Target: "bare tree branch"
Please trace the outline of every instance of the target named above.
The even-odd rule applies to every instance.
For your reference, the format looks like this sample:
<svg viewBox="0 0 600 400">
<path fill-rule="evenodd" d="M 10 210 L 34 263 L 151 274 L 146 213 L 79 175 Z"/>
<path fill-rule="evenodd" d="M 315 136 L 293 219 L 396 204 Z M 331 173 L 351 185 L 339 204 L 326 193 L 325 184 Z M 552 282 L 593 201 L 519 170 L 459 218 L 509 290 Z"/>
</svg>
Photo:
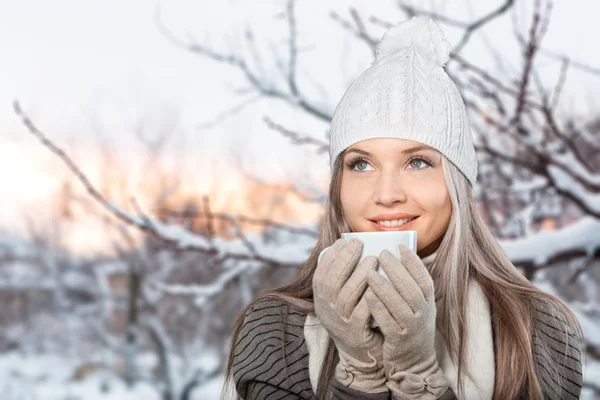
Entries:
<svg viewBox="0 0 600 400">
<path fill-rule="evenodd" d="M 548 9 L 547 14 L 542 21 L 541 9 L 541 0 L 536 0 L 535 10 L 533 14 L 533 20 L 530 29 L 529 39 L 524 56 L 525 60 L 524 66 L 520 82 L 518 99 L 515 111 L 514 120 L 518 129 L 522 134 L 521 123 L 521 119 L 525 104 L 525 100 L 534 60 L 540 43 L 546 31 L 550 13 L 551 2 L 548 2 Z"/>
<path fill-rule="evenodd" d="M 549 107 L 551 111 L 555 110 L 557 106 L 561 96 L 563 88 L 565 84 L 568 70 L 569 69 L 570 61 L 568 58 L 562 60 L 560 73 L 559 74 L 559 78 L 555 86 L 551 97 Z"/>
<path fill-rule="evenodd" d="M 42 143 L 46 147 L 59 156 L 59 157 L 84 186 L 91 197 L 101 205 L 111 214 L 115 216 L 123 222 L 151 235 L 166 244 L 176 249 L 198 251 L 210 255 L 216 255 L 221 251 L 214 247 L 207 238 L 192 233 L 178 226 L 166 226 L 142 212 L 134 201 L 134 206 L 140 215 L 135 218 L 107 200 L 93 185 L 87 177 L 64 151 L 58 147 L 42 133 L 22 110 L 19 104 L 16 100 L 13 108 L 30 133 L 37 137 Z M 297 263 L 279 260 L 256 253 L 253 245 L 240 236 L 240 240 L 244 241 L 251 254 L 234 252 L 227 253 L 225 258 L 239 261 L 246 260 L 259 261 L 271 266 L 298 267 Z M 240 230 L 239 235 L 243 235 Z"/>
<path fill-rule="evenodd" d="M 394 24 L 388 21 L 386 21 L 375 16 L 371 15 L 370 17 L 369 15 L 369 22 L 370 22 L 381 27 L 385 29 L 388 29 L 395 25 Z"/>
<path fill-rule="evenodd" d="M 190 212 L 180 213 L 165 209 L 156 209 L 157 212 L 165 213 L 168 217 L 189 218 L 195 218 L 200 217 L 205 218 L 208 220 L 220 220 L 230 222 L 234 222 L 245 224 L 257 225 L 269 228 L 272 228 L 284 231 L 297 235 L 307 236 L 313 238 L 317 238 L 319 233 L 315 230 L 302 228 L 278 222 L 268 219 L 264 219 L 254 218 L 242 215 L 213 212 L 208 212 L 188 213 Z"/>
<path fill-rule="evenodd" d="M 296 80 L 296 68 L 298 49 L 297 44 L 296 19 L 294 10 L 295 4 L 295 0 L 288 0 L 287 5 L 287 16 L 289 36 L 288 72 L 288 85 L 293 96 L 298 96 L 299 92 Z"/>
<path fill-rule="evenodd" d="M 544 48 L 540 46 L 537 51 L 542 55 L 560 62 L 563 63 L 568 63 L 571 67 L 594 76 L 600 76 L 600 68 L 584 63 L 580 61 L 574 60 L 570 57 L 564 54 L 549 50 Z M 519 42 L 522 46 L 526 46 L 526 40 L 521 34 L 517 32 L 516 36 Z"/>
<path fill-rule="evenodd" d="M 486 82 L 492 85 L 501 92 L 513 96 L 519 96 L 520 92 L 519 91 L 508 86 L 482 68 L 468 61 L 457 55 L 452 58 L 453 60 L 458 62 L 462 68 L 466 69 L 470 72 L 477 74 L 482 82 Z M 523 98 L 523 105 L 526 105 L 532 108 L 541 109 L 542 105 L 530 99 Z"/>
<path fill-rule="evenodd" d="M 581 275 L 589 270 L 592 266 L 596 258 L 600 258 L 600 254 L 596 256 L 596 253 L 600 253 L 600 249 L 595 252 L 593 251 L 589 251 L 578 268 L 568 281 L 569 284 L 574 284 Z"/>
<path fill-rule="evenodd" d="M 472 22 L 468 23 L 458 21 L 441 14 L 427 11 L 413 7 L 402 2 L 399 3 L 399 7 L 405 11 L 408 15 L 422 15 L 427 16 L 437 21 L 459 28 L 464 29 L 465 31 L 460 41 L 453 49 L 453 55 L 458 55 L 466 45 L 473 34 L 479 29 L 488 23 L 504 14 L 514 6 L 514 0 L 507 0 L 497 8 L 480 18 Z"/>
<path fill-rule="evenodd" d="M 93 198 L 107 210 L 112 214 L 127 224 L 136 226 L 141 230 L 145 232 L 151 232 L 151 228 L 147 226 L 141 221 L 124 212 L 119 208 L 109 202 L 96 190 L 87 177 L 78 167 L 72 159 L 60 148 L 51 141 L 38 129 L 27 115 L 23 111 L 18 101 L 13 101 L 13 107 L 15 112 L 20 118 L 31 134 L 37 137 L 42 143 L 46 147 L 60 158 L 83 185 L 92 198 Z"/>
<path fill-rule="evenodd" d="M 196 129 L 201 130 L 199 131 L 207 130 L 216 126 L 230 118 L 233 117 L 241 112 L 251 105 L 255 104 L 257 102 L 263 98 L 260 94 L 255 94 L 226 110 L 222 112 L 214 118 L 209 121 L 202 122 L 196 126 Z"/>
<path fill-rule="evenodd" d="M 374 57 L 376 54 L 376 48 L 378 40 L 370 35 L 367 31 L 365 25 L 360 16 L 355 8 L 351 7 L 349 11 L 353 21 L 353 23 L 344 19 L 337 13 L 332 11 L 329 16 L 336 22 L 349 31 L 362 41 L 366 43 L 371 50 Z"/>
<path fill-rule="evenodd" d="M 291 139 L 292 143 L 298 145 L 312 145 L 317 146 L 317 154 L 326 153 L 328 150 L 328 144 L 326 141 L 313 138 L 307 135 L 303 135 L 288 129 L 283 126 L 276 123 L 270 118 L 264 115 L 263 120 L 269 128 L 274 130 L 280 133 L 284 136 Z"/>
<path fill-rule="evenodd" d="M 209 196 L 203 196 L 203 213 L 207 218 L 207 224 L 206 226 L 209 238 L 213 238 L 215 236 L 216 232 L 214 226 L 214 222 L 215 216 L 212 212 L 210 205 L 210 201 L 208 197 Z"/>
<path fill-rule="evenodd" d="M 519 158 L 517 156 L 506 154 L 502 151 L 493 148 L 489 146 L 476 146 L 476 151 L 486 153 L 492 156 L 510 164 L 522 167 L 546 178 L 551 186 L 555 188 L 557 192 L 572 201 L 583 211 L 587 214 L 600 218 L 600 212 L 592 207 L 583 199 L 577 194 L 561 186 L 556 180 L 554 174 L 550 173 L 549 168 L 557 161 L 548 158 L 547 156 L 543 156 L 544 158 L 535 162 L 530 161 L 529 159 Z M 561 167 L 556 167 L 567 174 L 569 172 Z"/>
<path fill-rule="evenodd" d="M 294 107 L 298 107 L 312 116 L 323 121 L 328 122 L 331 120 L 332 114 L 331 110 L 326 110 L 322 105 L 316 104 L 303 96 L 299 91 L 296 80 L 297 47 L 296 42 L 296 32 L 295 21 L 289 21 L 288 26 L 290 34 L 289 43 L 293 43 L 289 51 L 290 59 L 288 65 L 290 67 L 287 73 L 287 86 L 286 90 L 280 89 L 276 83 L 264 80 L 253 71 L 247 61 L 239 55 L 227 54 L 216 51 L 205 45 L 200 44 L 193 41 L 189 43 L 179 39 L 174 35 L 163 25 L 158 12 L 155 17 L 157 25 L 164 36 L 172 43 L 176 46 L 219 63 L 228 65 L 241 71 L 246 79 L 259 94 L 264 97 L 279 99 Z M 288 0 L 288 19 L 294 19 L 293 6 L 294 0 Z"/>
</svg>

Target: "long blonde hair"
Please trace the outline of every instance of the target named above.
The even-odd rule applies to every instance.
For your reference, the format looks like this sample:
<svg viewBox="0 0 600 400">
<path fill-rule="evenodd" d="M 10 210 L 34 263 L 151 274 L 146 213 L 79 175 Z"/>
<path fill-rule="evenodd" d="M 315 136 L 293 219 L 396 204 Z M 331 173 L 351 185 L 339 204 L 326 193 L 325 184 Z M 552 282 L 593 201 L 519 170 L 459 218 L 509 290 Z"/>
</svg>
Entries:
<svg viewBox="0 0 600 400">
<path fill-rule="evenodd" d="M 467 373 L 464 361 L 467 332 L 465 320 L 467 301 L 467 285 L 472 278 L 479 284 L 490 303 L 496 360 L 496 373 L 493 399 L 501 400 L 516 398 L 525 391 L 530 399 L 543 399 L 541 371 L 537 371 L 533 353 L 533 339 L 535 304 L 543 303 L 545 309 L 558 318 L 567 326 L 574 327 L 581 337 L 581 331 L 576 319 L 566 305 L 557 298 L 538 289 L 523 276 L 509 260 L 487 227 L 479 213 L 472 195 L 472 189 L 465 176 L 443 156 L 443 169 L 452 204 L 452 214 L 450 222 L 430 271 L 435 284 L 437 315 L 437 327 L 446 343 L 452 358 L 458 366 L 459 397 L 462 390 L 460 386 L 462 374 Z M 312 279 L 320 251 L 332 244 L 349 229 L 344 217 L 340 197 L 344 152 L 335 163 L 318 240 L 312 252 L 290 284 L 263 294 L 243 310 L 233 325 L 232 334 L 232 343 L 236 343 L 246 310 L 259 300 L 268 297 L 277 297 L 302 313 L 314 313 L 312 285 Z M 327 399 L 327 392 L 338 357 L 331 339 L 318 381 L 317 399 Z M 233 350 L 226 366 L 226 383 L 232 380 Z M 550 350 L 541 348 L 542 353 Z"/>
</svg>

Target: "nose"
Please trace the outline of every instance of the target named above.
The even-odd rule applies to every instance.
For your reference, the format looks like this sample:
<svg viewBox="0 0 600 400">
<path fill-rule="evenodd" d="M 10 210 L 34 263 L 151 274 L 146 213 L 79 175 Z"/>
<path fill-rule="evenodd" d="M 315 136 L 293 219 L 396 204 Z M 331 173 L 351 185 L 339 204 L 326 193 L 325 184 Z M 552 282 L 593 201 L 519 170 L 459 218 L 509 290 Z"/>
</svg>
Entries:
<svg viewBox="0 0 600 400">
<path fill-rule="evenodd" d="M 407 201 L 407 194 L 401 178 L 396 174 L 381 174 L 375 185 L 373 196 L 376 203 L 380 205 L 391 206 L 396 202 L 403 203 Z"/>
</svg>

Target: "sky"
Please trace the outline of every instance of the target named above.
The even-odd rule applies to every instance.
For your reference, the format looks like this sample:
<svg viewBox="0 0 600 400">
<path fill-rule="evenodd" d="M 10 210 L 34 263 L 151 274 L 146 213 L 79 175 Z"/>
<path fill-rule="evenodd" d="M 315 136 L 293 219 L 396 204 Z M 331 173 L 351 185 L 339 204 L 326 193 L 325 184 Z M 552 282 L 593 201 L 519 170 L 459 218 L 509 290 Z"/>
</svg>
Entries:
<svg viewBox="0 0 600 400">
<path fill-rule="evenodd" d="M 0 76 L 0 175 L 1 189 L 0 230 L 23 231 L 26 219 L 45 222 L 54 196 L 69 173 L 59 160 L 28 133 L 13 112 L 12 103 L 15 98 L 48 136 L 71 154 L 96 183 L 104 176 L 128 180 L 132 193 L 157 177 L 144 167 L 148 152 L 132 134 L 137 130 L 152 138 L 165 129 L 175 132 L 165 148 L 164 159 L 172 174 L 181 178 L 188 193 L 203 193 L 217 181 L 234 193 L 239 182 L 229 173 L 238 158 L 249 173 L 281 179 L 307 177 L 324 185 L 329 174 L 327 156 L 314 154 L 310 149 L 290 146 L 288 141 L 267 128 L 261 118 L 266 115 L 291 128 L 323 139 L 328 125 L 298 113 L 277 101 L 259 101 L 221 123 L 205 129 L 202 125 L 249 97 L 235 92 L 249 87 L 237 71 L 181 49 L 161 31 L 160 24 L 180 39 L 207 43 L 219 50 L 235 49 L 243 26 L 250 27 L 263 54 L 268 76 L 278 73 L 272 61 L 273 48 L 284 49 L 285 22 L 281 17 L 286 2 L 275 0 L 252 2 L 241 0 L 214 1 L 198 0 L 107 0 L 100 2 L 73 0 L 1 0 L 0 5 L 0 51 L 3 59 Z M 393 1 L 299 0 L 297 9 L 300 44 L 299 81 L 309 97 L 332 109 L 352 79 L 371 63 L 371 53 L 328 17 L 331 10 L 347 17 L 348 6 L 354 6 L 364 15 L 374 15 L 391 21 L 404 19 Z M 592 38 L 600 36 L 599 16 L 600 2 L 586 0 L 556 1 L 543 47 L 566 54 L 577 60 L 600 68 L 600 57 Z M 568 74 L 563 107 L 585 114 L 597 109 L 592 94 L 600 88 L 600 79 L 574 70 Z M 512 35 L 513 13 L 485 27 L 486 38 L 500 49 L 507 68 L 517 70 L 520 64 L 518 49 Z M 421 6 L 467 21 L 502 3 L 491 0 L 418 1 Z M 494 68 L 481 42 L 473 41 L 465 50 L 465 57 L 485 67 Z M 558 75 L 557 63 L 541 57 L 539 65 L 544 82 L 554 83 Z M 521 18 L 516 23 L 525 33 L 532 1 L 516 1 Z M 457 43 L 460 31 L 444 27 L 450 43 Z M 373 27 L 375 35 L 383 32 Z"/>
</svg>

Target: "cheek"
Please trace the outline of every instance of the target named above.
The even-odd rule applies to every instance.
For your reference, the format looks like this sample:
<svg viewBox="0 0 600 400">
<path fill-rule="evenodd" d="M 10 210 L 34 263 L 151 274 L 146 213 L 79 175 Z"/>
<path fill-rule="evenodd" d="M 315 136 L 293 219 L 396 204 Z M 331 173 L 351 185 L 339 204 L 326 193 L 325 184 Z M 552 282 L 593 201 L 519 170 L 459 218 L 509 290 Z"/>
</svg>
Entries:
<svg viewBox="0 0 600 400">
<path fill-rule="evenodd" d="M 426 216 L 426 224 L 428 228 L 437 231 L 446 229 L 448 225 L 452 211 L 452 206 L 449 194 L 444 184 L 435 182 L 435 184 L 433 183 L 429 185 L 420 184 L 418 193 L 414 191 L 414 199 L 415 199 Z"/>
<path fill-rule="evenodd" d="M 451 212 L 451 201 L 447 191 L 446 192 L 440 193 L 439 194 L 435 199 L 434 204 L 431 206 L 438 211 L 438 213 L 443 215 Z"/>
<path fill-rule="evenodd" d="M 425 217 L 418 228 L 417 245 L 418 249 L 423 249 L 431 244 L 445 233 L 449 225 L 452 212 L 452 204 L 447 190 L 444 185 L 443 190 L 438 186 L 430 186 L 427 191 L 420 196 L 420 205 Z"/>
<path fill-rule="evenodd" d="M 451 201 L 449 197 L 447 197 L 447 198 L 443 205 L 441 209 L 440 215 L 441 221 L 444 221 L 443 225 L 443 227 L 444 232 L 447 228 L 449 224 L 452 213 L 452 206 Z"/>
<path fill-rule="evenodd" d="M 431 191 L 427 201 L 426 209 L 432 218 L 432 223 L 438 230 L 445 231 L 449 223 L 452 212 L 452 207 L 451 200 L 446 188 L 442 189 L 444 190 Z"/>
<path fill-rule="evenodd" d="M 363 211 L 369 200 L 368 191 L 364 189 L 361 185 L 351 180 L 342 180 L 342 183 L 340 193 L 340 201 L 344 215 L 350 227 L 355 227 L 357 222 L 363 214 Z"/>
</svg>

